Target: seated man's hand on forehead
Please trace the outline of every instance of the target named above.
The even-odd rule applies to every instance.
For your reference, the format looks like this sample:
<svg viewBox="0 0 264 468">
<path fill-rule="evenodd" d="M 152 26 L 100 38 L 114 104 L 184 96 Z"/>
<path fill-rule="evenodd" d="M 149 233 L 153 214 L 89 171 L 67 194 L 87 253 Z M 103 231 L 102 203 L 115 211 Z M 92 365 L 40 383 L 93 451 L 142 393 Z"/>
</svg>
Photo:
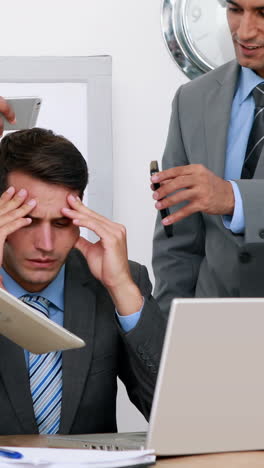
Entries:
<svg viewBox="0 0 264 468">
<path fill-rule="evenodd" d="M 79 238 L 75 246 L 80 250 L 86 259 L 92 274 L 106 287 L 114 302 L 119 313 L 125 315 L 135 312 L 141 308 L 142 304 L 142 297 L 140 292 L 132 279 L 128 261 L 126 235 L 126 230 L 123 225 L 116 223 L 89 209 L 81 202 L 80 198 L 71 194 L 66 198 L 71 208 L 62 208 L 62 213 L 66 216 L 72 219 L 73 224 L 80 227 L 84 227 L 94 232 L 100 239 L 97 243 L 92 243 L 82 237 Z"/>
<path fill-rule="evenodd" d="M 32 220 L 26 216 L 33 210 L 36 205 L 36 200 L 32 199 L 27 200 L 28 193 L 26 189 L 22 189 L 16 192 L 14 187 L 11 186 L 1 195 L 0 200 L 0 265 L 2 265 L 3 255 L 3 249 L 7 236 L 21 228 L 26 226 L 30 224 Z"/>
</svg>

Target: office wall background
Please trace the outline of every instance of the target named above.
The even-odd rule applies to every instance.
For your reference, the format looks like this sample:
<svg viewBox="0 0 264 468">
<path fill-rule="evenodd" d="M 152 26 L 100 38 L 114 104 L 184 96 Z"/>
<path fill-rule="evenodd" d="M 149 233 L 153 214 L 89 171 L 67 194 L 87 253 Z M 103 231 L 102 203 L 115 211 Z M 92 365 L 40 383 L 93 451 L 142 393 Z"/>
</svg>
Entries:
<svg viewBox="0 0 264 468">
<path fill-rule="evenodd" d="M 128 249 L 130 258 L 139 261 L 148 267 L 153 282 L 151 265 L 152 236 L 155 218 L 155 210 L 149 186 L 149 162 L 153 159 L 161 160 L 162 153 L 166 139 L 172 99 L 177 88 L 188 80 L 174 63 L 166 49 L 160 26 L 161 0 L 11 0 L 7 2 L 1 2 L 1 31 L 0 56 L 25 55 L 44 55 L 73 56 L 110 54 L 113 59 L 113 118 L 114 220 L 127 226 L 128 234 Z M 129 404 L 122 385 L 118 400 L 118 414 L 119 430 L 142 430 L 146 428 L 145 419 Z M 75 118 L 70 114 L 69 119 Z"/>
</svg>

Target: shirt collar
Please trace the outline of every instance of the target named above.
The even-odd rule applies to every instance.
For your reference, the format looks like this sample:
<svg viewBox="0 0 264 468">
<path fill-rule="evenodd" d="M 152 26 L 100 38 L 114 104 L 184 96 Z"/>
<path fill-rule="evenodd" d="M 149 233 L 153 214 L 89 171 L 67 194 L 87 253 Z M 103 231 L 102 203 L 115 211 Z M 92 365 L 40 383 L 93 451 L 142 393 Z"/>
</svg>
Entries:
<svg viewBox="0 0 264 468">
<path fill-rule="evenodd" d="M 254 72 L 254 71 L 250 69 L 245 67 L 241 67 L 241 71 L 238 83 L 237 94 L 238 92 L 238 101 L 240 106 L 248 97 L 252 91 L 256 86 L 264 81 L 263 77 L 261 77 Z"/>
<path fill-rule="evenodd" d="M 27 291 L 23 288 L 5 271 L 3 267 L 0 267 L 0 274 L 3 278 L 3 283 L 7 290 L 16 297 L 18 298 L 26 294 L 35 295 L 40 295 L 44 297 L 50 301 L 54 305 L 59 309 L 63 311 L 64 309 L 64 284 L 65 268 L 64 264 L 55 278 L 47 287 L 40 291 L 36 293 L 32 293 Z"/>
</svg>

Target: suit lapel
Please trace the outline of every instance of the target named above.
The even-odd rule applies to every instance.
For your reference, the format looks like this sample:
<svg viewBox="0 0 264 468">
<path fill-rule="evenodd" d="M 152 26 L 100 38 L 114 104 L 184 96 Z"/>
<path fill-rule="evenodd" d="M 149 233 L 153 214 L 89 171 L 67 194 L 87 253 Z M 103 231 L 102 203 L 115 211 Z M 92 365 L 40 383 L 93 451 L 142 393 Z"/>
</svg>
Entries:
<svg viewBox="0 0 264 468">
<path fill-rule="evenodd" d="M 38 429 L 35 420 L 29 383 L 28 373 L 26 366 L 24 353 L 23 349 L 13 343 L 4 337 L 0 337 L 0 374 L 11 404 L 24 433 L 38 433 Z"/>
<path fill-rule="evenodd" d="M 223 177 L 225 168 L 226 153 L 227 135 L 233 98 L 236 86 L 239 68 L 236 62 L 232 62 L 218 70 L 214 77 L 214 86 L 212 86 L 210 91 L 207 95 L 204 118 L 205 122 L 205 129 L 208 157 L 208 168 L 214 172 L 218 176 Z"/>
<path fill-rule="evenodd" d="M 89 270 L 86 261 L 74 250 L 70 255 L 66 264 L 65 279 L 65 294 L 64 327 L 82 338 L 86 342 L 86 346 L 83 348 L 63 352 L 63 387 L 60 433 L 67 433 L 69 432 L 79 405 L 92 357 L 96 304 L 95 294 L 96 282 Z"/>
<path fill-rule="evenodd" d="M 226 150 L 228 130 L 233 98 L 236 88 L 237 80 L 240 68 L 235 61 L 234 61 L 218 70 L 219 74 L 215 79 L 215 83 L 207 97 L 204 117 L 205 119 L 205 127 L 208 157 L 208 168 L 220 177 L 224 176 L 226 156 Z M 263 147 L 254 175 L 254 179 L 264 179 L 264 147 Z M 221 108 L 221 112 L 217 111 Z"/>
</svg>

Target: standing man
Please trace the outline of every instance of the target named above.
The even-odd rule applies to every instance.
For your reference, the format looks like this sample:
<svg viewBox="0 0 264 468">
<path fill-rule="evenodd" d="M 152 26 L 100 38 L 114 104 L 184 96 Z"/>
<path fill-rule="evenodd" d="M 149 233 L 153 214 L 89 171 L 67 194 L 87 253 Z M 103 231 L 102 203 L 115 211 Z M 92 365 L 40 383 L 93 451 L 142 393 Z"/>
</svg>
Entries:
<svg viewBox="0 0 264 468">
<path fill-rule="evenodd" d="M 134 262 L 128 262 L 125 228 L 92 211 L 81 202 L 88 177 L 86 162 L 75 146 L 65 138 L 43 129 L 35 128 L 7 134 L 0 143 L 0 269 L 2 286 L 15 296 L 47 313 L 51 319 L 80 336 L 87 343 L 84 348 L 57 353 L 49 353 L 38 358 L 0 335 L 0 434 L 69 433 L 111 432 L 116 430 L 116 409 L 117 375 L 124 382 L 131 400 L 148 419 L 150 411 L 166 323 L 165 314 L 161 313 L 151 294 L 151 285 L 145 268 Z M 80 236 L 79 227 L 87 228 L 97 234 L 99 241 L 93 244 Z M 37 372 L 42 366 L 41 377 Z M 51 371 L 46 371 L 51 362 Z"/>
<path fill-rule="evenodd" d="M 163 220 L 164 225 L 173 224 L 173 237 L 167 239 L 158 214 L 154 238 L 153 265 L 156 280 L 155 293 L 162 310 L 168 310 L 172 297 L 223 297 L 264 296 L 263 274 L 264 270 L 264 153 L 261 148 L 264 141 L 263 97 L 264 67 L 264 0 L 227 0 L 227 18 L 235 49 L 237 59 L 179 88 L 173 102 L 169 132 L 163 160 L 163 171 L 152 177 L 152 182 L 160 182 L 163 186 L 153 194 L 158 210 L 170 207 L 170 216 Z"/>
</svg>

